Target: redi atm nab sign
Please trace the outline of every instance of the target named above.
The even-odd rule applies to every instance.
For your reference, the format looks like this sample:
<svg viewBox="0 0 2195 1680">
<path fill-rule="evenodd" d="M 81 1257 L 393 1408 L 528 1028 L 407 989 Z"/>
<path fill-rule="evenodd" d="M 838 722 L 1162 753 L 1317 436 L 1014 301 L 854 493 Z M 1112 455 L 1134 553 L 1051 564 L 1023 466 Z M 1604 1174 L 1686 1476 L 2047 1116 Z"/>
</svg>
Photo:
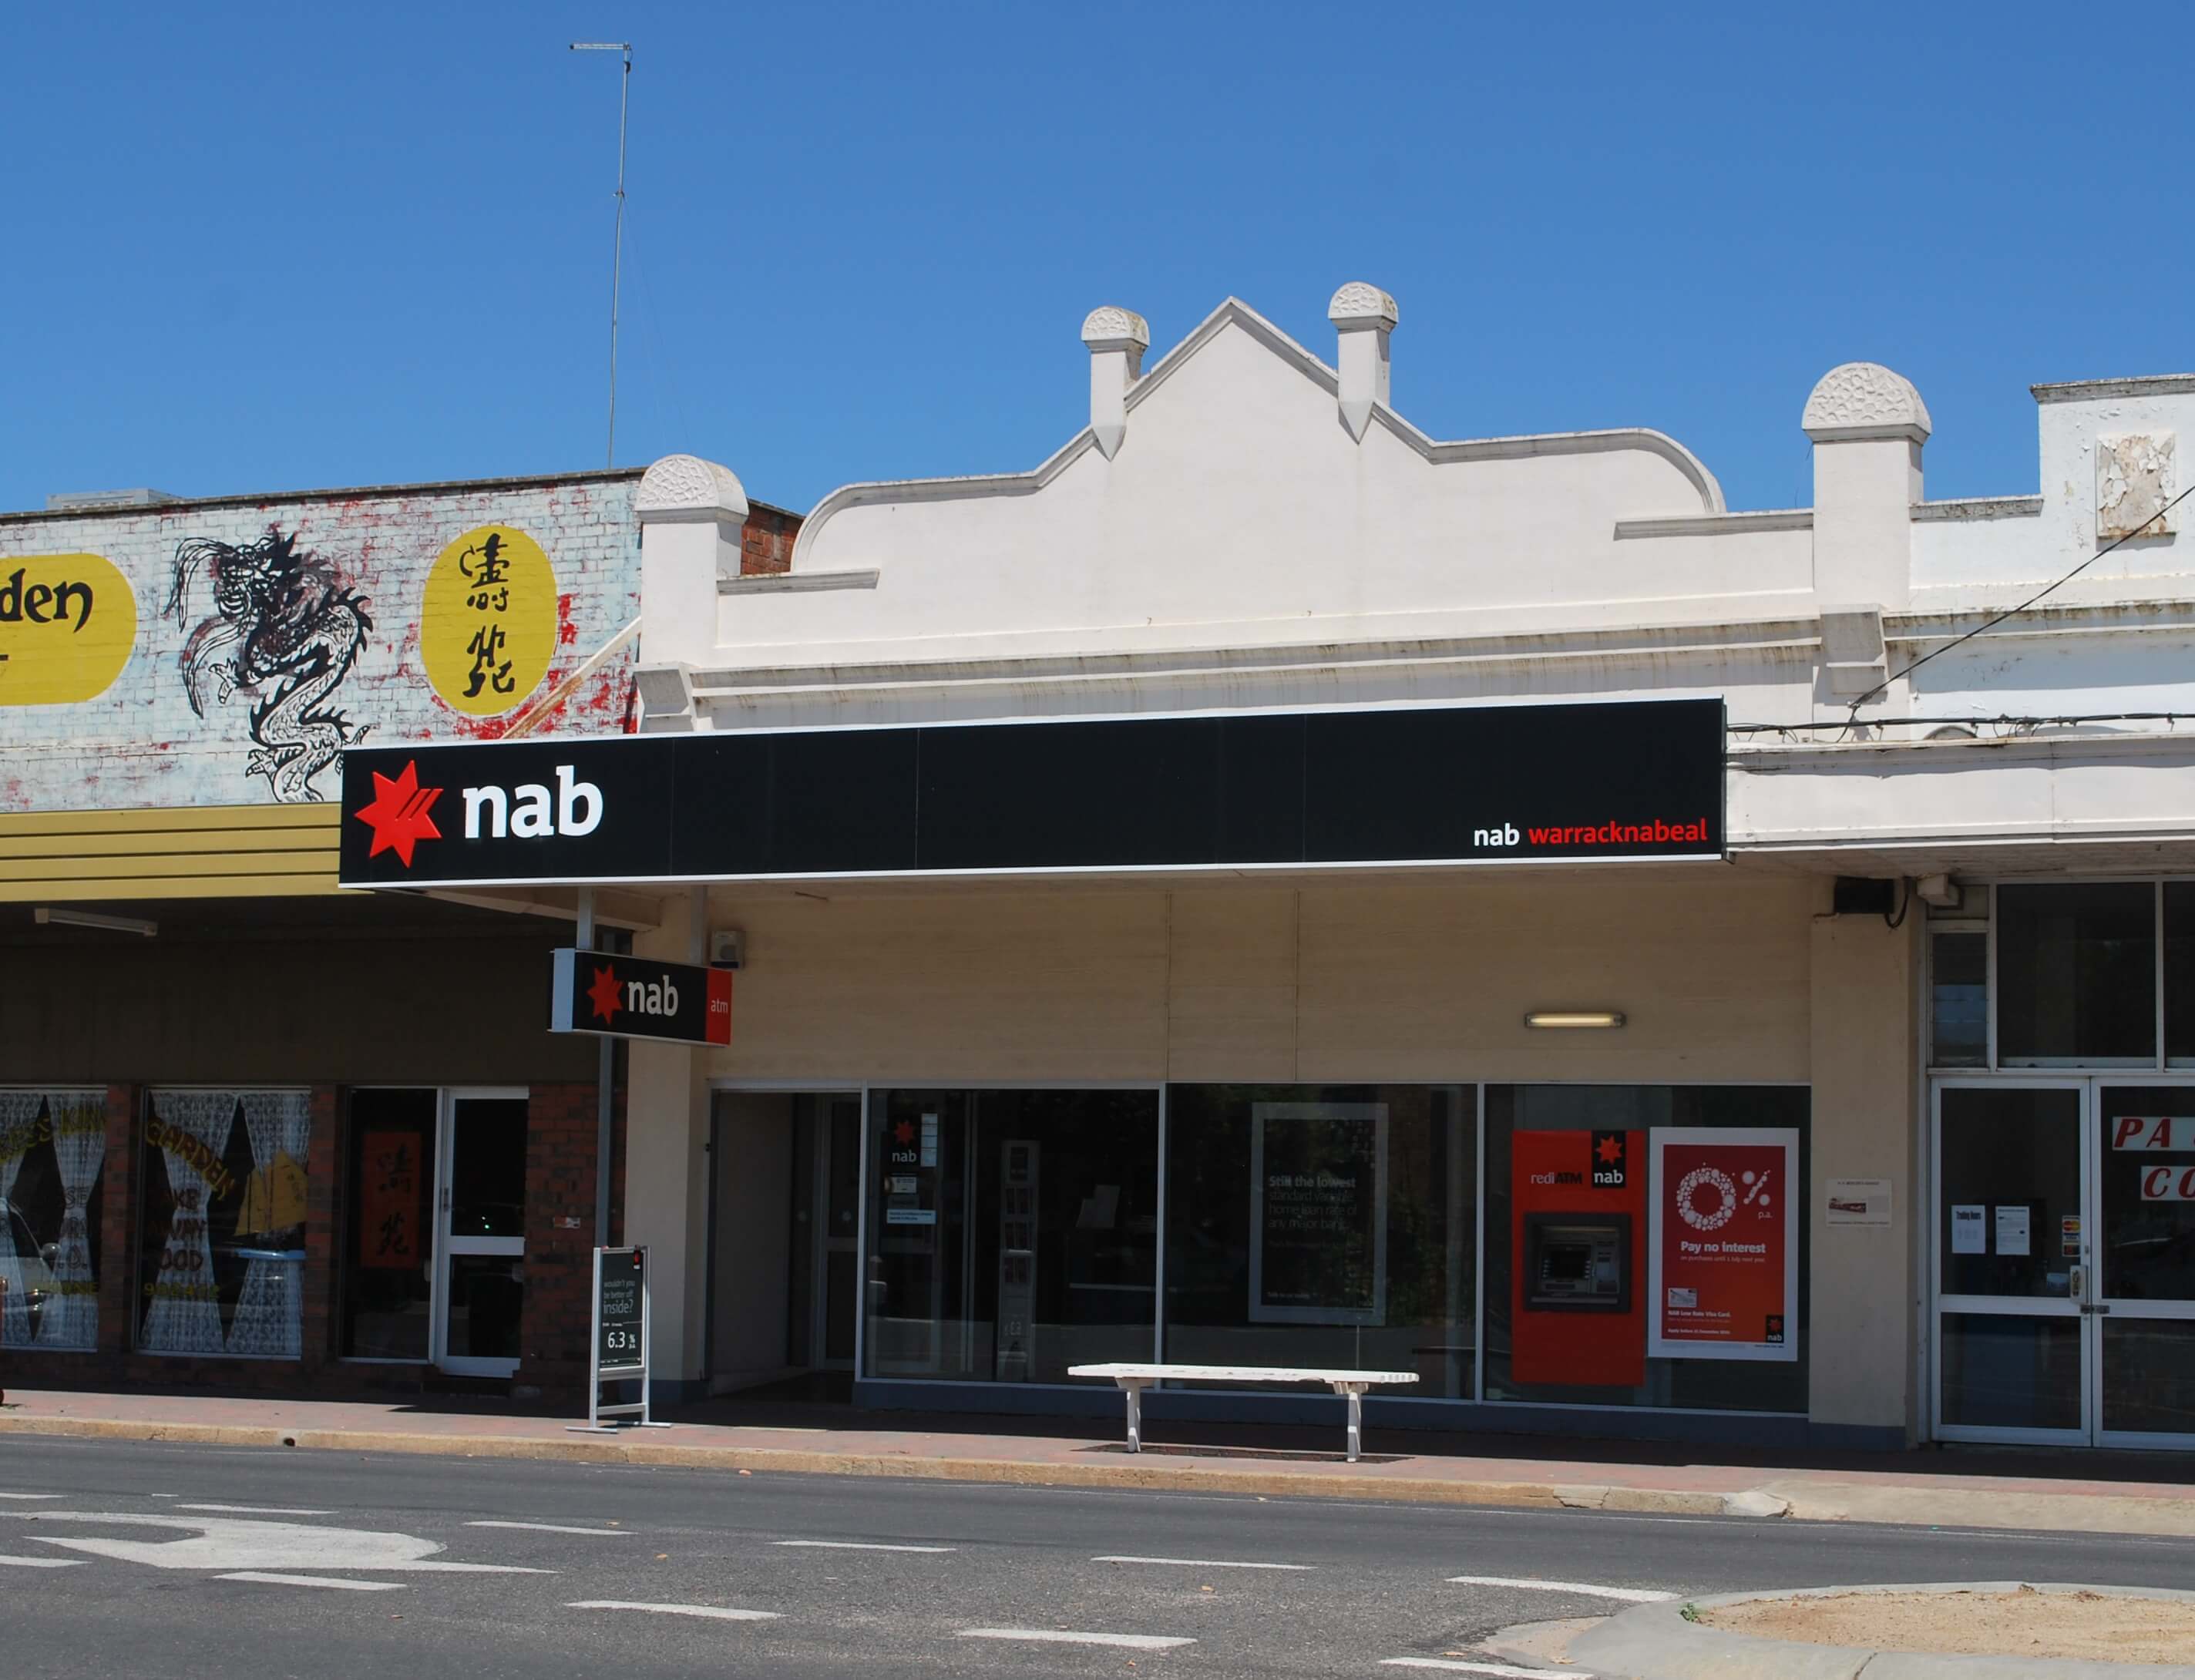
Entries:
<svg viewBox="0 0 2195 1680">
<path fill-rule="evenodd" d="M 346 886 L 430 886 L 1342 866 L 1722 858 L 1725 849 L 1725 728 L 1720 699 L 1540 705 L 1437 706 L 845 729 L 749 731 L 354 750 L 344 753 L 340 880 Z"/>
<path fill-rule="evenodd" d="M 728 1045 L 731 1037 L 732 975 L 729 970 L 658 962 L 611 953 L 561 947 L 552 952 L 550 1031 L 612 1037 L 659 1039 L 693 1044 Z"/>
</svg>

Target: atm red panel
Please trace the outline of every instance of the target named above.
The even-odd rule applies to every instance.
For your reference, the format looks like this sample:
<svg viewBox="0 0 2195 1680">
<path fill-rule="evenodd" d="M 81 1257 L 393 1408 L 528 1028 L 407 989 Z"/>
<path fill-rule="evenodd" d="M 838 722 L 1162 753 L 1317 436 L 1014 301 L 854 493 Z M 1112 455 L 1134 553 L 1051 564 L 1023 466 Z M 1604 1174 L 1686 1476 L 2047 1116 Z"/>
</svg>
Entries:
<svg viewBox="0 0 2195 1680">
<path fill-rule="evenodd" d="M 1644 1382 L 1646 1334 L 1647 1156 L 1645 1131 L 1517 1131 L 1512 1136 L 1512 1376 L 1519 1383 L 1635 1388 Z"/>
</svg>

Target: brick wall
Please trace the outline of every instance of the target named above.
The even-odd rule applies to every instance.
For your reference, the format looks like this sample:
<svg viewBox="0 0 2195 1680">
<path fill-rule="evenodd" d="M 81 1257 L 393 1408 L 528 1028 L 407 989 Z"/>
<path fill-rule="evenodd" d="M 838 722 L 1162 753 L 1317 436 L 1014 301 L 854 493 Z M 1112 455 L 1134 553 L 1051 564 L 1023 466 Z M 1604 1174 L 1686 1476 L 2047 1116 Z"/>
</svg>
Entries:
<svg viewBox="0 0 2195 1680">
<path fill-rule="evenodd" d="M 255 707 L 274 702 L 299 680 L 295 673 L 263 672 L 256 688 L 221 696 L 210 676 L 193 710 L 181 659 L 193 628 L 217 613 L 206 562 L 188 577 L 180 620 L 166 613 L 186 544 L 202 540 L 246 548 L 277 528 L 358 601 L 369 624 L 333 691 L 314 703 L 378 745 L 410 740 L 493 738 L 638 616 L 639 553 L 631 503 L 639 472 L 627 469 L 541 479 L 209 499 L 118 511 L 0 515 L 0 557 L 95 554 L 120 571 L 133 601 L 102 599 L 101 614 L 136 613 L 135 651 L 112 686 L 94 698 L 73 704 L 10 709 L 0 764 L 0 812 L 258 804 L 281 798 L 272 775 L 251 772 Z M 491 525 L 513 528 L 540 544 L 554 578 L 555 646 L 545 674 L 498 716 L 470 716 L 438 697 L 422 664 L 421 627 L 426 581 L 439 556 L 458 537 Z M 567 696 L 544 728 L 552 732 L 614 733 L 624 727 L 635 659 L 631 645 Z M 752 552 L 771 570 L 798 521 L 763 509 L 750 527 Z M 311 793 L 330 797 L 337 780 L 332 765 L 315 771 Z"/>
<path fill-rule="evenodd" d="M 791 570 L 792 549 L 801 522 L 800 516 L 781 509 L 752 504 L 742 533 L 741 574 L 750 576 L 782 573 Z"/>
<path fill-rule="evenodd" d="M 520 1384 L 540 1386 L 545 1395 L 582 1390 L 587 1366 L 598 1127 L 595 1084 L 535 1085 L 531 1094 L 527 1171 L 527 1259 L 521 1329 Z"/>
</svg>

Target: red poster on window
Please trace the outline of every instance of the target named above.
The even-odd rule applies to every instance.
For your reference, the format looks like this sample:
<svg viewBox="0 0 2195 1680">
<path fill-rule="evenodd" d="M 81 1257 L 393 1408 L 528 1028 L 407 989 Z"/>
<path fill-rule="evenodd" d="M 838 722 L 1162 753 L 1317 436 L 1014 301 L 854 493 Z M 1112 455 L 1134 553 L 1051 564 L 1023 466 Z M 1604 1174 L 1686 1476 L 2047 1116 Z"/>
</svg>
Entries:
<svg viewBox="0 0 2195 1680">
<path fill-rule="evenodd" d="M 1791 1129 L 1655 1128 L 1651 1132 L 1649 1355 L 1654 1357 L 1795 1361 L 1798 1349 L 1797 1245 L 1792 1222 L 1798 1210 L 1798 1133 Z"/>
<path fill-rule="evenodd" d="M 361 1136 L 360 1217 L 356 1235 L 358 1264 L 365 1268 L 410 1269 L 421 1263 L 421 1224 L 424 1217 L 424 1168 L 421 1135 L 412 1131 L 368 1131 Z"/>
</svg>

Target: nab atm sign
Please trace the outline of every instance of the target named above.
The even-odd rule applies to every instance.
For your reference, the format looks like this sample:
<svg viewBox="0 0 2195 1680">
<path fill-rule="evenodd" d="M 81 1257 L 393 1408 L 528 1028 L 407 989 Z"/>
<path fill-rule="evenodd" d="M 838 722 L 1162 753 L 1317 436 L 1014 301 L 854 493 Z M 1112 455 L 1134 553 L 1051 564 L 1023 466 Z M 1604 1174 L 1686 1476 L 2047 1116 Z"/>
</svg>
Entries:
<svg viewBox="0 0 2195 1680">
<path fill-rule="evenodd" d="M 732 974 L 729 970 L 651 961 L 610 953 L 562 948 L 553 951 L 550 1031 L 721 1046 L 731 1043 Z"/>
</svg>

